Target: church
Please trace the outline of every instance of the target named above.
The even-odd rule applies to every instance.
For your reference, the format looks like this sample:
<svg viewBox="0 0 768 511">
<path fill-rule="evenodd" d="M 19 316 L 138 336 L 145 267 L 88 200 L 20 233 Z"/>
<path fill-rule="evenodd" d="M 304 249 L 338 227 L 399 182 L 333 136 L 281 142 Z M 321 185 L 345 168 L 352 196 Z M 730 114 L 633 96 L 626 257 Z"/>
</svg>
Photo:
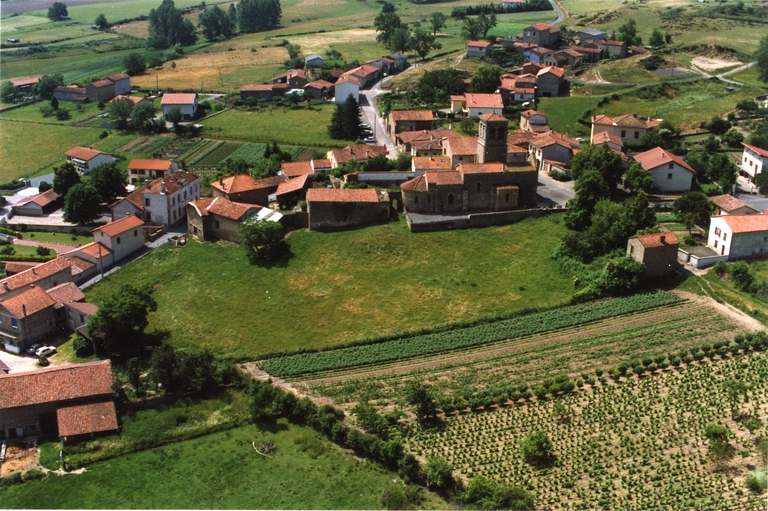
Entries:
<svg viewBox="0 0 768 511">
<path fill-rule="evenodd" d="M 485 114 L 480 116 L 479 132 L 474 162 L 459 163 L 454 170 L 429 171 L 402 184 L 401 188 L 405 210 L 412 213 L 433 214 L 491 211 L 505 211 L 536 206 L 537 169 L 519 155 L 526 155 L 528 151 L 521 151 L 519 146 L 509 143 L 508 120 L 499 114 Z"/>
</svg>

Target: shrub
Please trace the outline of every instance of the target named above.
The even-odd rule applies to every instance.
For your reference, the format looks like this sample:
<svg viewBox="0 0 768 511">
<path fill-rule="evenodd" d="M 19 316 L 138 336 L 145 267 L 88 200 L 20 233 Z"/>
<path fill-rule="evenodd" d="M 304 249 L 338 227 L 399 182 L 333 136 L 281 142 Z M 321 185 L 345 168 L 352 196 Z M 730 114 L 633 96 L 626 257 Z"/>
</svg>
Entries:
<svg viewBox="0 0 768 511">
<path fill-rule="evenodd" d="M 756 470 L 749 473 L 745 481 L 748 488 L 752 491 L 757 493 L 761 493 L 768 488 L 768 479 L 766 476 L 766 472 L 761 470 Z"/>
<path fill-rule="evenodd" d="M 18 484 L 22 482 L 22 475 L 18 471 L 0 479 L 0 487 L 7 487 L 13 485 Z"/>
<path fill-rule="evenodd" d="M 721 424 L 711 423 L 706 425 L 705 430 L 705 437 L 712 441 L 725 441 L 730 436 L 730 432 L 727 427 Z"/>
<path fill-rule="evenodd" d="M 543 461 L 550 457 L 552 453 L 552 443 L 547 434 L 541 431 L 534 431 L 526 436 L 521 443 L 521 452 L 524 458 L 528 461 Z"/>
<path fill-rule="evenodd" d="M 41 470 L 31 469 L 22 475 L 23 481 L 31 481 L 35 480 L 44 479 L 46 476 Z"/>
</svg>

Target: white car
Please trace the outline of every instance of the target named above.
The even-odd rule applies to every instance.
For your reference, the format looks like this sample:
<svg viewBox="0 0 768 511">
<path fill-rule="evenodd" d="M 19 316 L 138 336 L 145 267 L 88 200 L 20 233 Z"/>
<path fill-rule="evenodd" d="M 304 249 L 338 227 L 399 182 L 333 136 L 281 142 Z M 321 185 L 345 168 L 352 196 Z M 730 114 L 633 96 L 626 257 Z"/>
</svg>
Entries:
<svg viewBox="0 0 768 511">
<path fill-rule="evenodd" d="M 29 347 L 27 351 L 30 355 L 35 355 L 37 350 L 41 347 L 41 344 L 37 343 Z"/>
<path fill-rule="evenodd" d="M 47 357 L 52 355 L 56 353 L 57 351 L 55 347 L 51 346 L 42 346 L 35 351 L 35 355 L 39 357 Z"/>
</svg>

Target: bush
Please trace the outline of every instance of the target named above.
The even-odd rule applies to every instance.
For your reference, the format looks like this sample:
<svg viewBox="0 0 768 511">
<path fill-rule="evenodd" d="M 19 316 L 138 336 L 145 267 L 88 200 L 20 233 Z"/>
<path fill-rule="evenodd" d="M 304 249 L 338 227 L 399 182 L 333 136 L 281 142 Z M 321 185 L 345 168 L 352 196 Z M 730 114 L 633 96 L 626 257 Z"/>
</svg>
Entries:
<svg viewBox="0 0 768 511">
<path fill-rule="evenodd" d="M 30 481 L 44 479 L 46 476 L 41 470 L 31 469 L 22 475 L 23 481 Z"/>
<path fill-rule="evenodd" d="M 22 475 L 18 471 L 0 479 L 0 487 L 7 487 L 13 485 L 18 484 L 22 482 Z"/>
<path fill-rule="evenodd" d="M 728 272 L 728 266 L 726 262 L 724 261 L 719 261 L 713 266 L 713 270 L 715 273 L 719 278 L 723 278 Z"/>
<path fill-rule="evenodd" d="M 36 249 L 36 254 L 40 256 L 50 256 L 52 252 L 53 251 L 49 248 L 42 246 L 37 246 Z"/>
<path fill-rule="evenodd" d="M 74 339 L 72 346 L 76 353 L 79 357 L 83 357 L 87 356 L 93 352 L 93 346 L 91 342 L 82 335 L 77 334 Z"/>
<path fill-rule="evenodd" d="M 712 441 L 725 441 L 730 436 L 730 432 L 726 426 L 719 424 L 711 423 L 706 425 L 705 430 L 705 437 Z"/>
<path fill-rule="evenodd" d="M 521 443 L 521 452 L 524 458 L 528 461 L 543 461 L 551 456 L 552 447 L 552 443 L 547 434 L 541 431 L 534 431 L 526 436 Z"/>
<path fill-rule="evenodd" d="M 761 493 L 768 488 L 768 479 L 766 475 L 765 471 L 760 470 L 756 470 L 749 473 L 745 481 L 748 488 L 752 491 L 756 493 Z"/>
</svg>

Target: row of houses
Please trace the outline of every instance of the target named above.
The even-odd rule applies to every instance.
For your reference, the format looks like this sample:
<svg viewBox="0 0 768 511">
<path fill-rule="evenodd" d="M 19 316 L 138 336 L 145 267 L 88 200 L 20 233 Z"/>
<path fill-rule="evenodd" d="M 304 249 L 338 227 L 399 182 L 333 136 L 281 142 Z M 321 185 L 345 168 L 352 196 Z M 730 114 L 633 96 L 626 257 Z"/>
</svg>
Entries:
<svg viewBox="0 0 768 511">
<path fill-rule="evenodd" d="M 121 73 L 111 75 L 101 80 L 98 80 L 88 84 L 84 87 L 70 86 L 61 86 L 54 88 L 53 95 L 58 101 L 77 102 L 107 102 L 120 95 L 128 95 L 131 91 L 130 76 L 126 74 Z"/>
</svg>

